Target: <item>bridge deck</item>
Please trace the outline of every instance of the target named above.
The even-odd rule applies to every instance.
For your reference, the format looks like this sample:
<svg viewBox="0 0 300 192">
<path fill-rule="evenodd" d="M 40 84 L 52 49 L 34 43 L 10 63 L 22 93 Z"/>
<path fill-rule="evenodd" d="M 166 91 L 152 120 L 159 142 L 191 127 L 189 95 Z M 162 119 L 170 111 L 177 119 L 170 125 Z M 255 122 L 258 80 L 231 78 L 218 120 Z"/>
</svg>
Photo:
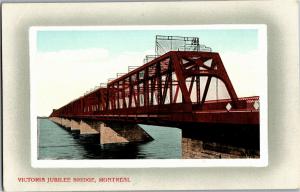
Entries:
<svg viewBox="0 0 300 192">
<path fill-rule="evenodd" d="M 173 126 L 171 125 L 190 123 L 219 124 L 244 124 L 259 125 L 259 110 L 255 108 L 254 104 L 258 101 L 258 97 L 248 97 L 246 98 L 240 98 L 239 104 L 245 108 L 232 109 L 226 108 L 227 104 L 230 103 L 230 100 L 208 101 L 203 105 L 193 104 L 191 105 L 179 103 L 160 106 L 152 106 L 148 108 L 140 107 L 141 108 L 123 109 L 113 110 L 104 112 L 98 111 L 74 114 L 70 115 L 64 115 L 65 118 L 84 119 L 90 119 L 102 121 L 108 121 L 131 122 L 145 124 L 164 125 Z"/>
</svg>

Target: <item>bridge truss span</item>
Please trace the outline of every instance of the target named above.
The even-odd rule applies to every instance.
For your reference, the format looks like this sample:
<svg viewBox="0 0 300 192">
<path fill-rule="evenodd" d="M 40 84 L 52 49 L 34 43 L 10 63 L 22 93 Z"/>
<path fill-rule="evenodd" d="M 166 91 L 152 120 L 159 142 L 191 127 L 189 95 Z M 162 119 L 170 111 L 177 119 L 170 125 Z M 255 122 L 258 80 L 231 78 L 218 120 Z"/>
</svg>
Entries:
<svg viewBox="0 0 300 192">
<path fill-rule="evenodd" d="M 119 121 L 139 123 L 175 126 L 186 123 L 249 124 L 259 124 L 259 97 L 238 98 L 228 75 L 219 54 L 214 52 L 188 51 L 170 51 L 135 69 L 109 82 L 106 88 L 99 88 L 85 95 L 54 111 L 51 115 L 52 117 L 56 116 L 70 118 L 86 118 L 95 119 L 103 121 Z M 223 86 L 228 97 L 226 98 L 220 98 L 218 87 Z M 214 85 L 217 88 L 213 91 L 216 97 L 211 99 L 212 94 L 209 94 L 209 90 L 213 90 Z"/>
</svg>

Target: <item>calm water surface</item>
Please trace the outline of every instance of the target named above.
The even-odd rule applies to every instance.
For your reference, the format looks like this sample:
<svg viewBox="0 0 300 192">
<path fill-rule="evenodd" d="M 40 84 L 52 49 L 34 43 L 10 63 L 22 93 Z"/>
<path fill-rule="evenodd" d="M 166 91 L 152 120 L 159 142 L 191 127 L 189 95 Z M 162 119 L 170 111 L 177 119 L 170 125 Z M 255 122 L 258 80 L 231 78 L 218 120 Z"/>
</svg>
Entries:
<svg viewBox="0 0 300 192">
<path fill-rule="evenodd" d="M 144 130 L 154 138 L 154 140 L 146 143 L 115 144 L 110 144 L 102 145 L 91 142 L 93 138 L 79 135 L 69 132 L 60 126 L 47 119 L 38 119 L 38 133 L 39 137 L 38 142 L 38 158 L 41 159 L 176 159 L 181 158 L 181 131 L 176 128 L 171 128 L 155 126 L 141 125 Z"/>
</svg>

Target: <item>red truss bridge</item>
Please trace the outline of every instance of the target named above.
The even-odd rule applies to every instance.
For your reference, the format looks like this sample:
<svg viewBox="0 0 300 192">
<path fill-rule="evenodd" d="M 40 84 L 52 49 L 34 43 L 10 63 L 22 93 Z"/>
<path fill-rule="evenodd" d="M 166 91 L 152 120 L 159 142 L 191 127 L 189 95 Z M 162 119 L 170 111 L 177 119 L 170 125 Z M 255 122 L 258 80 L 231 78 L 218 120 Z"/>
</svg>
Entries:
<svg viewBox="0 0 300 192">
<path fill-rule="evenodd" d="M 100 87 L 76 99 L 62 107 L 53 111 L 50 117 L 56 117 L 74 119 L 96 120 L 104 122 L 119 122 L 158 125 L 180 127 L 193 124 L 205 124 L 248 125 L 259 126 L 259 97 L 257 96 L 239 98 L 237 95 L 223 64 L 220 56 L 217 52 L 179 50 L 181 51 L 170 51 L 121 76 L 107 83 L 107 87 Z M 229 98 L 219 98 L 217 87 L 222 86 Z M 216 99 L 209 99 L 209 91 L 216 95 Z"/>
</svg>

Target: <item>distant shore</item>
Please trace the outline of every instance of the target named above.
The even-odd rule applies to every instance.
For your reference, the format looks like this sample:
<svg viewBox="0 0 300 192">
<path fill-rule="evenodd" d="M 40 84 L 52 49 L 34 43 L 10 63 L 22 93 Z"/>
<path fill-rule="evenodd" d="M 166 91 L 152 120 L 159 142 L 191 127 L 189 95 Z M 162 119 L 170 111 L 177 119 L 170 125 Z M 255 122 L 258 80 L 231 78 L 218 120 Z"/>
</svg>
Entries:
<svg viewBox="0 0 300 192">
<path fill-rule="evenodd" d="M 50 117 L 44 116 L 37 116 L 38 119 L 48 119 Z"/>
</svg>

